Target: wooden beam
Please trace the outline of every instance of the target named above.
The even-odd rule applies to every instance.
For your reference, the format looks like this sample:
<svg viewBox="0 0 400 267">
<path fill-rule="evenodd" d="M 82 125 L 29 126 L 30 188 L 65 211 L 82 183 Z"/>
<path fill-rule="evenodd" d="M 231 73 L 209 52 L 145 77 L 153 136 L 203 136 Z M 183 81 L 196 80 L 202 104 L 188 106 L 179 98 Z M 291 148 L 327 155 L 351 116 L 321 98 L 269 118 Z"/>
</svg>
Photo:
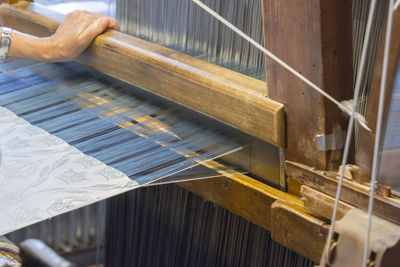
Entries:
<svg viewBox="0 0 400 267">
<path fill-rule="evenodd" d="M 332 215 L 335 202 L 335 198 L 334 198 L 309 187 L 302 185 L 301 188 L 302 201 L 304 205 L 306 211 L 316 217 L 331 220 Z M 351 206 L 341 201 L 339 201 L 337 212 L 337 221 L 344 217 L 347 212 L 354 207 Z"/>
<path fill-rule="evenodd" d="M 209 201 L 213 202 L 253 223 L 254 223 L 271 232 L 272 238 L 276 241 L 293 250 L 315 261 L 319 261 L 324 246 L 326 235 L 329 225 L 307 213 L 304 209 L 302 203 L 298 198 L 264 184 L 245 175 L 237 173 L 231 173 L 224 177 L 211 179 L 180 183 L 178 185 Z"/>
<path fill-rule="evenodd" d="M 92 44 L 76 61 L 82 64 L 160 96 L 210 117 L 276 146 L 283 147 L 285 143 L 284 116 L 283 105 L 268 98 L 265 92 L 265 83 L 242 74 L 217 66 L 164 47 L 115 31 L 109 31 L 96 38 Z M 55 32 L 62 18 L 46 9 L 40 8 L 32 4 L 18 4 L 16 8 L 3 4 L 0 9 L 4 25 L 20 31 L 38 36 L 48 36 Z"/>
<path fill-rule="evenodd" d="M 203 198 L 221 206 L 253 223 L 254 223 L 271 232 L 273 239 L 278 242 L 315 261 L 319 260 L 324 246 L 326 231 L 330 227 L 322 221 L 307 213 L 300 199 L 294 196 L 276 189 L 239 172 L 233 170 L 221 168 L 223 167 L 220 163 L 213 161 L 210 161 L 200 164 L 215 171 L 223 177 L 210 179 L 178 183 L 182 187 L 198 195 Z"/>
<path fill-rule="evenodd" d="M 302 0 L 263 0 L 264 38 L 264 46 L 307 78 L 338 100 L 351 99 L 353 94 L 352 45 L 352 1 Z M 292 74 L 268 57 L 266 57 L 266 77 L 269 97 L 284 104 L 286 116 L 287 142 L 286 159 L 299 162 L 325 170 L 337 169 L 340 163 L 341 150 L 329 151 L 320 151 L 316 136 L 337 133 L 345 130 L 345 120 L 343 114 L 337 107 Z"/>
<path fill-rule="evenodd" d="M 318 170 L 305 165 L 288 161 L 286 163 L 286 171 L 288 178 L 293 180 L 301 185 L 305 185 L 335 198 L 338 181 L 337 178 L 329 178 L 324 171 Z M 369 186 L 362 185 L 357 182 L 348 180 L 344 180 L 340 199 L 344 202 L 356 207 L 366 210 L 368 209 L 369 191 Z M 400 224 L 400 198 L 394 197 L 384 197 L 377 195 L 375 197 L 373 210 L 375 215 L 386 219 L 396 224 Z"/>
<path fill-rule="evenodd" d="M 272 226 L 271 234 L 273 239 L 288 248 L 292 249 L 301 254 L 316 262 L 320 261 L 323 250 L 326 241 L 327 234 L 329 231 L 329 225 L 322 221 L 309 215 L 303 210 L 298 209 L 286 203 L 279 201 L 275 201 L 271 208 Z"/>
<path fill-rule="evenodd" d="M 240 173 L 234 172 L 226 177 L 206 180 L 189 182 L 180 184 L 181 186 L 198 195 L 223 207 L 268 230 L 271 229 L 270 207 L 274 201 L 279 200 L 290 203 L 298 208 L 302 208 L 302 203 L 298 198 L 271 187 Z"/>
</svg>

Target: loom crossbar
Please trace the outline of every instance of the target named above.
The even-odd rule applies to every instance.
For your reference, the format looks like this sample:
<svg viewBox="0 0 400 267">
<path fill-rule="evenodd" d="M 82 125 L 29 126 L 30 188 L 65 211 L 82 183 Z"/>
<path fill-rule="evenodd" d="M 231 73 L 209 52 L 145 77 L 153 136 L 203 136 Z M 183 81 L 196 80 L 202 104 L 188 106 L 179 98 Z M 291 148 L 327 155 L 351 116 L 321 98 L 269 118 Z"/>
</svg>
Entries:
<svg viewBox="0 0 400 267">
<path fill-rule="evenodd" d="M 268 98 L 265 82 L 241 74 L 152 43 L 115 31 L 109 31 L 96 38 L 92 45 L 75 61 L 118 79 L 141 88 L 210 117 L 276 146 L 285 147 L 284 112 L 284 106 L 279 103 Z M 30 3 L 20 3 L 14 6 L 1 5 L 0 10 L 4 25 L 26 33 L 38 36 L 49 36 L 56 30 L 63 16 Z"/>
</svg>

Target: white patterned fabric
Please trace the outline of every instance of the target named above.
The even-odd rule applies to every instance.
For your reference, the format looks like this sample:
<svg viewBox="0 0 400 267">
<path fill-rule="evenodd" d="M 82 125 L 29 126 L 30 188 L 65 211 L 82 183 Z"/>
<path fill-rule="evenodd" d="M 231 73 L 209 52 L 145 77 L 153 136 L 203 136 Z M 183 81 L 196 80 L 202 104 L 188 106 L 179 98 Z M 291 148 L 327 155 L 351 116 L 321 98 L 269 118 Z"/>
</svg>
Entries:
<svg viewBox="0 0 400 267">
<path fill-rule="evenodd" d="M 4 107 L 0 107 L 0 219 L 0 235 L 4 234 L 40 221 L 55 216 L 132 189 L 140 186 L 136 182 L 130 179 L 124 174 L 114 168 L 108 166 L 96 159 L 84 154 L 61 139 L 29 123 Z"/>
</svg>

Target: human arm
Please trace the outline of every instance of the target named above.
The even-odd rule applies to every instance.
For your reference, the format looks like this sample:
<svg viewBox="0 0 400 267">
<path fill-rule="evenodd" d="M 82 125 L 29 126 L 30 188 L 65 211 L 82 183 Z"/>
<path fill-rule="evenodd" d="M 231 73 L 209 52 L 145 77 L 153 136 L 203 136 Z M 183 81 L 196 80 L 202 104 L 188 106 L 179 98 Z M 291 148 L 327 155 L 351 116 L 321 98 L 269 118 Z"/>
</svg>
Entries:
<svg viewBox="0 0 400 267">
<path fill-rule="evenodd" d="M 67 15 L 63 23 L 61 23 L 56 32 L 51 37 L 36 37 L 13 30 L 11 37 L 11 41 L 8 54 L 8 57 L 17 58 L 26 58 L 41 61 L 54 62 L 67 61 L 71 60 L 83 52 L 98 35 L 108 29 L 119 30 L 118 24 L 116 20 L 107 16 L 102 15 L 85 11 L 75 11 Z"/>
</svg>

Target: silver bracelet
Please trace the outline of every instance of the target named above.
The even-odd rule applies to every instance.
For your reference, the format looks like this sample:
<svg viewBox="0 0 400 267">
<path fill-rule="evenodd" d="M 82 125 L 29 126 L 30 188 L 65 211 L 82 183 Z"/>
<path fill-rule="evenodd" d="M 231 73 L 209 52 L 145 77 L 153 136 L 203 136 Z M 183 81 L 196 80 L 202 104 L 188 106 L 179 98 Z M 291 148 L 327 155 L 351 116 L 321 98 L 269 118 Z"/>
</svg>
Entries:
<svg viewBox="0 0 400 267">
<path fill-rule="evenodd" d="M 11 37 L 12 29 L 7 27 L 1 27 L 1 32 L 0 51 L 0 61 L 5 61 L 7 58 L 8 53 L 11 40 Z"/>
</svg>

